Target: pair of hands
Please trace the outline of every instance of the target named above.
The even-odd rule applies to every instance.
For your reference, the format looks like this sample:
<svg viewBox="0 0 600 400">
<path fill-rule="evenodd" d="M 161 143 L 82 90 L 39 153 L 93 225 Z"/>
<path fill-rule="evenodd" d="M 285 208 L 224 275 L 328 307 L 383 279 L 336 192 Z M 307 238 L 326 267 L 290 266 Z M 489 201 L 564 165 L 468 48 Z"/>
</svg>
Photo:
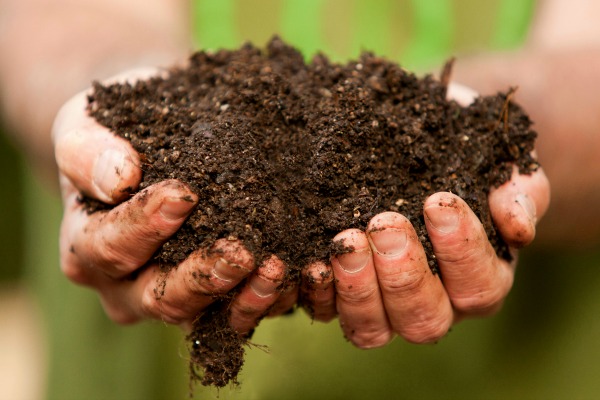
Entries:
<svg viewBox="0 0 600 400">
<path fill-rule="evenodd" d="M 63 273 L 75 283 L 89 286 L 98 291 L 104 308 L 111 319 L 120 323 L 131 323 L 148 317 L 187 327 L 219 294 L 226 293 L 244 281 L 231 306 L 230 325 L 240 333 L 250 332 L 265 313 L 271 316 L 283 314 L 299 302 L 318 321 L 328 321 L 338 315 L 345 336 L 357 347 L 366 348 L 383 346 L 398 335 L 411 342 L 424 343 L 436 341 L 447 333 L 452 324 L 465 317 L 489 315 L 498 310 L 512 285 L 516 260 L 510 263 L 497 257 L 480 222 L 464 201 L 449 192 L 434 193 L 424 204 L 425 221 L 442 276 L 431 274 L 422 246 L 410 222 L 399 213 L 385 212 L 372 218 L 365 232 L 355 229 L 343 231 L 333 238 L 355 248 L 353 252 L 334 257 L 330 264 L 315 263 L 304 269 L 300 285 L 279 291 L 287 267 L 274 255 L 258 267 L 252 256 L 239 242 L 222 239 L 216 242 L 208 256 L 200 249 L 167 274 L 148 261 L 161 244 L 178 229 L 197 204 L 197 197 L 182 183 L 170 180 L 148 187 L 130 198 L 129 192 L 140 184 L 141 173 L 139 156 L 127 141 L 114 135 L 87 115 L 86 93 L 80 93 L 64 105 L 57 116 L 52 131 L 64 205 L 60 237 L 61 264 Z M 489 202 L 492 216 L 503 238 L 515 249 L 533 241 L 536 222 L 546 211 L 549 201 L 549 185 L 542 169 L 529 176 L 520 175 L 515 171 L 510 181 L 490 193 Z M 81 192 L 105 203 L 116 205 L 112 210 L 88 215 L 77 199 Z M 461 86 L 450 86 L 449 95 L 466 105 L 473 99 L 473 93 Z M 144 78 L 157 71 L 138 70 L 121 76 L 116 80 Z"/>
</svg>

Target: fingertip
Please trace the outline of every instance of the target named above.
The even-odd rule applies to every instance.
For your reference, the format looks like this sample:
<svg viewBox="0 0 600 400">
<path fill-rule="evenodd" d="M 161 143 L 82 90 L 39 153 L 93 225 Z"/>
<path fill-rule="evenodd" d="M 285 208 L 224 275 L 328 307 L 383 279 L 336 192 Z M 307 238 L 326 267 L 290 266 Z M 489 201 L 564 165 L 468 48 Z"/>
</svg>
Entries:
<svg viewBox="0 0 600 400">
<path fill-rule="evenodd" d="M 347 273 L 352 274 L 362 271 L 371 258 L 372 254 L 368 239 L 365 233 L 358 229 L 348 229 L 335 236 L 333 240 L 334 243 L 333 256 L 331 260 L 332 264 L 340 268 Z"/>
<path fill-rule="evenodd" d="M 302 270 L 302 286 L 300 302 L 302 306 L 312 319 L 318 321 L 327 322 L 333 319 L 337 314 L 335 306 L 334 274 L 331 266 L 320 261 L 312 263 Z"/>
<path fill-rule="evenodd" d="M 534 183 L 534 189 L 532 192 L 532 196 L 536 205 L 537 217 L 538 222 L 546 213 L 550 205 L 551 197 L 551 187 L 550 182 L 548 178 L 543 169 L 544 168 L 540 168 L 532 174 L 532 179 Z"/>
<path fill-rule="evenodd" d="M 337 234 L 333 239 L 334 244 L 336 244 L 340 249 L 344 248 L 348 248 L 356 245 L 360 247 L 367 244 L 366 239 L 364 232 L 359 229 L 351 228 L 352 229 L 347 229 Z"/>
<path fill-rule="evenodd" d="M 163 231 L 168 232 L 170 235 L 175 232 L 189 215 L 197 204 L 198 198 L 187 186 L 176 180 L 172 179 L 157 183 L 135 194 L 130 201 L 124 203 L 119 206 L 127 210 L 127 217 L 135 224 L 141 224 L 143 219 L 139 212 L 140 207 L 142 209 L 146 220 L 153 223 Z"/>
<path fill-rule="evenodd" d="M 514 167 L 513 173 L 509 182 L 494 190 L 490 193 L 493 195 L 497 192 L 507 191 L 512 192 L 515 196 L 520 194 L 528 198 L 531 204 L 526 207 L 533 224 L 537 224 L 547 211 L 550 203 L 550 183 L 545 173 L 541 167 L 530 174 L 520 174 L 517 168 Z"/>
<path fill-rule="evenodd" d="M 464 217 L 466 204 L 457 196 L 448 192 L 437 192 L 427 198 L 423 207 L 425 222 L 429 232 L 431 229 L 440 235 L 446 235 L 454 233 L 458 229 L 461 222 Z"/>
<path fill-rule="evenodd" d="M 478 93 L 472 89 L 468 87 L 458 83 L 454 82 L 450 82 L 447 89 L 447 98 L 450 100 L 454 100 L 462 106 L 465 107 L 469 106 L 470 104 L 474 102 L 478 95 Z"/>
<path fill-rule="evenodd" d="M 367 229 L 367 235 L 373 252 L 381 256 L 391 259 L 396 258 L 402 254 L 408 245 L 409 237 L 415 236 L 414 231 L 410 222 L 407 218 L 400 214 L 395 212 L 385 212 L 375 216 L 369 223 Z"/>
<path fill-rule="evenodd" d="M 141 170 L 139 166 L 139 158 L 137 153 L 124 151 L 126 149 L 114 148 L 108 148 L 97 156 L 92 167 L 92 182 L 93 194 L 97 199 L 109 204 L 115 204 L 127 198 L 137 187 L 141 179 Z"/>
<path fill-rule="evenodd" d="M 441 191 L 432 194 L 425 200 L 424 204 L 424 208 L 432 206 L 438 206 L 449 205 L 453 206 L 460 202 L 465 202 L 461 198 L 453 193 L 445 191 Z"/>
<path fill-rule="evenodd" d="M 262 265 L 257 269 L 257 273 L 250 279 L 249 284 L 250 287 L 257 296 L 264 298 L 272 296 L 276 293 L 278 288 L 282 283 L 286 273 L 287 269 L 283 261 L 274 255 L 264 261 Z"/>
<path fill-rule="evenodd" d="M 242 243 L 236 240 L 219 239 L 213 245 L 206 254 L 203 250 L 198 250 L 196 256 L 201 259 L 203 264 L 212 264 L 211 275 L 215 277 L 220 283 L 219 287 L 223 287 L 229 289 L 236 285 L 243 279 L 247 277 L 255 269 L 254 260 L 252 254 L 244 247 Z"/>
<path fill-rule="evenodd" d="M 331 266 L 324 263 L 324 262 L 319 261 L 312 263 L 302 270 L 303 281 L 307 283 L 309 287 L 314 289 L 321 288 L 325 288 L 329 286 L 333 281 L 333 272 Z"/>
<path fill-rule="evenodd" d="M 518 248 L 523 247 L 529 244 L 534 240 L 536 233 L 537 213 L 535 204 L 527 194 L 523 193 L 518 193 L 515 197 L 514 204 L 512 208 L 515 212 L 508 212 L 505 217 L 508 219 L 509 228 L 499 228 L 501 233 L 506 241 L 512 246 Z"/>
<path fill-rule="evenodd" d="M 256 267 L 254 257 L 251 252 L 244 247 L 243 243 L 238 240 L 231 240 L 224 238 L 216 241 L 210 249 L 210 253 L 214 253 L 226 260 L 232 264 L 237 265 L 245 270 L 245 274 L 252 272 Z"/>
<path fill-rule="evenodd" d="M 159 213 L 167 220 L 177 222 L 187 217 L 196 205 L 198 201 L 198 198 L 187 186 L 180 182 L 175 180 L 168 180 L 158 184 L 157 191 L 159 191 L 162 198 L 159 209 Z"/>
<path fill-rule="evenodd" d="M 489 197 L 489 205 L 492 217 L 502 236 L 511 246 L 522 247 L 531 243 L 536 236 L 536 226 L 547 210 L 550 198 L 549 183 L 547 178 L 541 169 L 529 175 L 521 175 L 515 167 L 510 181 L 491 191 Z"/>
<path fill-rule="evenodd" d="M 262 265 L 249 277 L 246 284 L 235 297 L 230 308 L 231 312 L 230 323 L 233 329 L 242 334 L 247 333 L 257 325 L 261 318 L 267 315 L 271 307 L 276 303 L 280 296 L 280 290 L 287 271 L 285 264 L 277 256 L 273 255 L 264 261 Z"/>
<path fill-rule="evenodd" d="M 381 329 L 370 331 L 350 332 L 346 332 L 347 338 L 357 347 L 364 350 L 379 348 L 383 347 L 391 342 L 395 336 L 393 331 L 388 328 L 381 328 Z"/>
<path fill-rule="evenodd" d="M 369 222 L 367 228 L 367 232 L 371 232 L 371 231 L 393 227 L 399 228 L 400 227 L 404 227 L 408 220 L 406 217 L 399 213 L 390 211 L 386 211 L 378 214 L 373 217 Z"/>
<path fill-rule="evenodd" d="M 74 128 L 57 137 L 55 144 L 56 161 L 60 171 L 69 179 L 78 190 L 93 198 L 108 204 L 116 204 L 123 200 L 136 190 L 141 180 L 142 172 L 138 153 L 131 147 L 130 143 L 112 134 L 105 128 L 94 122 L 90 122 L 86 125 Z"/>
</svg>

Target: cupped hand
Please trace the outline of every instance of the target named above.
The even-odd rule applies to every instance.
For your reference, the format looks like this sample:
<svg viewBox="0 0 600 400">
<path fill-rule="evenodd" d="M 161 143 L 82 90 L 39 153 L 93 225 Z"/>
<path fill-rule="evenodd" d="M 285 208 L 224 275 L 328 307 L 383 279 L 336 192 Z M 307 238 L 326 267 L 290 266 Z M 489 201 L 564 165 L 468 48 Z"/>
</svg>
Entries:
<svg viewBox="0 0 600 400">
<path fill-rule="evenodd" d="M 56 158 L 59 169 L 64 211 L 60 234 L 60 254 L 62 271 L 71 281 L 94 288 L 99 293 L 103 306 L 110 318 L 120 323 L 130 323 L 146 318 L 160 319 L 169 323 L 187 325 L 220 295 L 228 292 L 243 281 L 243 285 L 231 304 L 231 325 L 240 333 L 251 331 L 258 320 L 270 310 L 272 314 L 286 311 L 296 300 L 298 291 L 293 288 L 282 294 L 279 290 L 286 268 L 282 261 L 273 256 L 257 267 L 251 254 L 237 241 L 219 240 L 209 249 L 199 249 L 168 273 L 161 271 L 158 265 L 149 261 L 155 252 L 182 224 L 198 203 L 197 196 L 185 185 L 175 180 L 168 180 L 149 187 L 132 195 L 139 186 L 142 173 L 139 155 L 126 140 L 114 135 L 87 114 L 87 92 L 82 92 L 74 97 L 62 107 L 56 118 L 52 132 Z M 111 210 L 86 213 L 80 199 L 81 194 L 114 206 Z M 140 69 L 118 76 L 114 81 L 143 79 L 159 72 L 155 69 Z"/>
<path fill-rule="evenodd" d="M 427 230 L 441 274 L 433 274 L 428 265 L 424 250 L 412 225 L 403 215 L 393 212 L 386 212 L 376 215 L 369 223 L 365 231 L 352 229 L 341 232 L 334 239 L 353 251 L 332 257 L 331 265 L 312 265 L 305 272 L 305 281 L 313 283 L 312 290 L 302 295 L 304 305 L 315 319 L 326 321 L 338 314 L 341 327 L 347 339 L 359 348 L 374 348 L 387 344 L 397 335 L 412 343 L 435 342 L 445 335 L 453 324 L 466 317 L 487 316 L 498 311 L 512 286 L 518 248 L 525 246 L 534 239 L 536 222 L 545 214 L 549 204 L 549 184 L 542 168 L 530 175 L 520 175 L 515 169 L 510 180 L 490 192 L 489 203 L 492 218 L 500 234 L 510 247 L 515 258 L 510 262 L 498 257 L 488 239 L 482 224 L 466 203 L 456 195 L 446 192 L 435 193 L 425 201 L 423 209 Z M 449 95 L 467 105 L 475 94 L 467 88 L 455 85 L 449 88 Z"/>
</svg>

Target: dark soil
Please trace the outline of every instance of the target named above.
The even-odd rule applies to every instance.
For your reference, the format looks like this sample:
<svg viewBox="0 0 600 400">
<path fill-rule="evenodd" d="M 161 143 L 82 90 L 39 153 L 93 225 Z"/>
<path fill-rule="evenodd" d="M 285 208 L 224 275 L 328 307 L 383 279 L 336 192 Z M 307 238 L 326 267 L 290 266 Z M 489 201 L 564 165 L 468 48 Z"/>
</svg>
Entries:
<svg viewBox="0 0 600 400">
<path fill-rule="evenodd" d="M 342 65 L 333 63 L 320 54 L 307 65 L 301 54 L 275 37 L 264 52 L 248 44 L 238 50 L 193 54 L 187 67 L 171 69 L 167 77 L 158 77 L 132 85 L 94 85 L 94 92 L 89 98 L 89 112 L 101 123 L 132 142 L 145 164 L 141 190 L 164 179 L 175 178 L 185 182 L 199 196 L 199 205 L 181 229 L 157 251 L 154 258 L 166 270 L 174 267 L 196 249 L 210 247 L 218 238 L 236 238 L 242 241 L 259 262 L 274 253 L 291 267 L 287 283 L 298 281 L 301 268 L 313 260 L 329 260 L 332 254 L 332 238 L 345 228 L 364 228 L 375 214 L 388 210 L 400 212 L 411 220 L 426 250 L 433 274 L 438 272 L 421 211 L 425 198 L 436 191 L 450 191 L 462 197 L 479 216 L 498 255 L 509 260 L 508 248 L 493 226 L 487 203 L 488 191 L 508 180 L 514 163 L 522 173 L 530 173 L 539 166 L 530 155 L 536 135 L 530 128 L 530 120 L 519 107 L 510 101 L 511 92 L 477 99 L 473 105 L 465 108 L 445 99 L 449 68 L 439 81 L 431 76 L 419 79 L 392 62 L 365 52 L 359 60 Z M 197 320 L 190 336 L 193 375 L 204 383 L 221 386 L 235 379 L 243 361 L 243 346 L 247 341 L 227 327 L 227 300 L 222 300 Z"/>
</svg>

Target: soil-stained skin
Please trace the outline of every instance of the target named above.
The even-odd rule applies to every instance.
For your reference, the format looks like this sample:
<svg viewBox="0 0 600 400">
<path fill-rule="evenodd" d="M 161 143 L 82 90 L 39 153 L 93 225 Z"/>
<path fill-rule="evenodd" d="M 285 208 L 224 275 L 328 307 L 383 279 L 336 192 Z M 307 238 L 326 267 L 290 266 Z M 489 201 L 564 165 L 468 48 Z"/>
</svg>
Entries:
<svg viewBox="0 0 600 400">
<path fill-rule="evenodd" d="M 307 64 L 299 53 L 275 37 L 264 52 L 248 44 L 238 50 L 193 54 L 188 67 L 173 69 L 169 74 L 132 85 L 95 85 L 88 110 L 99 122 L 133 143 L 145 165 L 141 190 L 159 181 L 174 178 L 188 185 L 199 198 L 199 205 L 185 224 L 155 256 L 165 269 L 175 266 L 198 248 L 209 248 L 219 238 L 239 239 L 260 263 L 274 253 L 291 268 L 287 281 L 299 282 L 301 269 L 313 261 L 327 262 L 332 254 L 344 250 L 342 246 L 332 246 L 331 239 L 345 228 L 365 229 L 370 219 L 382 211 L 397 211 L 412 222 L 427 254 L 431 270 L 438 271 L 423 220 L 422 208 L 425 198 L 436 191 L 450 191 L 462 197 L 480 218 L 498 255 L 510 259 L 508 247 L 498 235 L 491 219 L 487 202 L 488 190 L 508 180 L 515 164 L 523 174 L 535 170 L 539 164 L 530 156 L 536 135 L 526 114 L 510 100 L 512 92 L 481 98 L 466 108 L 446 99 L 447 70 L 443 83 L 428 75 L 420 79 L 384 59 L 365 52 L 359 60 L 336 65 L 320 54 Z M 212 378 L 205 381 L 220 386 L 227 383 Z M 226 375 L 226 380 L 235 379 L 236 372 Z M 192 335 L 194 342 L 201 337 L 206 333 Z"/>
</svg>

